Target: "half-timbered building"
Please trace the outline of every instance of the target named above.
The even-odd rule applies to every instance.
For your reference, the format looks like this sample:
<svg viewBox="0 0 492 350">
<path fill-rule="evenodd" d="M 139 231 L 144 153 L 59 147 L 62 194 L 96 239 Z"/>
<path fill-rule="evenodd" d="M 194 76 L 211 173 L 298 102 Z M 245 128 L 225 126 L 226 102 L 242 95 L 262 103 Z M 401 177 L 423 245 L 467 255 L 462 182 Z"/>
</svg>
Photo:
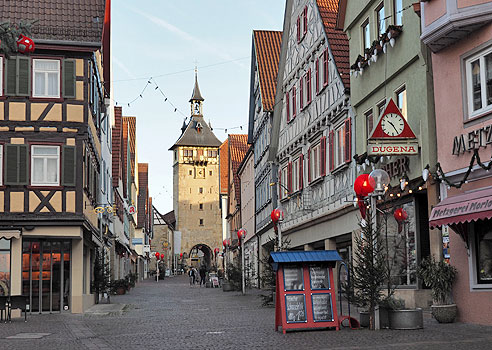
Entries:
<svg viewBox="0 0 492 350">
<path fill-rule="evenodd" d="M 352 204 L 352 187 L 355 171 L 351 164 L 352 154 L 352 114 L 349 98 L 349 80 L 348 42 L 346 34 L 335 28 L 338 0 L 288 0 L 286 6 L 274 112 L 274 118 L 269 159 L 278 162 L 277 187 L 279 201 L 285 212 L 285 219 L 280 226 L 284 242 L 292 249 L 337 249 L 343 253 L 350 250 L 353 231 L 358 228 L 355 209 Z"/>
<path fill-rule="evenodd" d="M 0 79 L 3 83 L 0 92 L 0 159 L 0 238 L 9 239 L 10 265 L 7 293 L 11 295 L 26 295 L 29 299 L 31 313 L 70 311 L 74 313 L 81 313 L 95 302 L 91 287 L 91 272 L 95 254 L 95 248 L 102 245 L 103 239 L 95 209 L 98 205 L 101 159 L 101 126 L 106 116 L 105 98 L 109 93 L 109 15 L 109 1 L 99 0 L 79 1 L 76 12 L 67 6 L 52 6 L 51 1 L 41 0 L 34 2 L 27 1 L 5 2 L 0 3 L 0 22 L 6 21 L 37 20 L 32 29 L 36 50 L 30 55 L 15 53 L 8 57 L 0 53 Z"/>
</svg>

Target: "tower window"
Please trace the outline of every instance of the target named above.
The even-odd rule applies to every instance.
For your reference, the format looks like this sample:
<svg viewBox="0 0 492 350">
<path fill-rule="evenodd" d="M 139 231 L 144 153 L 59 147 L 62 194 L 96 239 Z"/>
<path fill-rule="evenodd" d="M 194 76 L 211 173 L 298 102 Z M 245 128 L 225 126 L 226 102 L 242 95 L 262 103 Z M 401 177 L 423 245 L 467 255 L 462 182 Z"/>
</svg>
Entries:
<svg viewBox="0 0 492 350">
<path fill-rule="evenodd" d="M 217 150 L 208 150 L 208 156 L 209 158 L 213 158 L 217 157 Z"/>
<path fill-rule="evenodd" d="M 204 219 L 199 219 L 199 225 L 202 226 L 204 225 Z"/>
<path fill-rule="evenodd" d="M 209 175 L 212 176 L 212 171 L 209 171 Z"/>
<path fill-rule="evenodd" d="M 192 170 L 189 170 L 189 175 L 192 175 L 193 174 Z"/>
<path fill-rule="evenodd" d="M 192 204 L 188 205 L 190 206 L 190 210 L 192 210 Z"/>
<path fill-rule="evenodd" d="M 203 210 L 203 205 L 201 202 L 199 205 L 199 210 Z"/>
<path fill-rule="evenodd" d="M 199 193 L 202 194 L 203 193 L 203 189 L 201 186 L 199 189 Z"/>
</svg>

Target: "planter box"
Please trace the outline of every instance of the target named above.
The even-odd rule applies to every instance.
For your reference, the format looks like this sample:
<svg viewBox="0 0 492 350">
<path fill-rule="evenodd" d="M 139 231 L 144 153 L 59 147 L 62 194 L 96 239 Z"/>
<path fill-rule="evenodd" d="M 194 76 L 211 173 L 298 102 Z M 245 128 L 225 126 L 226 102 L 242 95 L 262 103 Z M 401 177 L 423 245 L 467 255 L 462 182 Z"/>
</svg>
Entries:
<svg viewBox="0 0 492 350">
<path fill-rule="evenodd" d="M 432 312 L 433 317 L 440 323 L 450 323 L 454 322 L 455 319 L 457 314 L 457 305 L 455 304 L 452 304 L 448 305 L 433 305 L 431 306 Z"/>
<path fill-rule="evenodd" d="M 222 284 L 222 287 L 224 292 L 228 292 L 233 291 L 233 287 L 232 284 L 226 281 L 225 280 Z"/>
<path fill-rule="evenodd" d="M 391 329 L 408 330 L 415 329 L 419 329 L 423 328 L 423 314 L 421 308 L 406 310 L 389 310 L 389 323 Z"/>
<path fill-rule="evenodd" d="M 380 328 L 389 328 L 389 310 L 385 308 L 380 308 L 379 311 L 379 320 Z M 368 328 L 370 324 L 370 317 L 369 312 L 363 311 L 364 312 L 360 312 L 360 326 Z"/>
</svg>

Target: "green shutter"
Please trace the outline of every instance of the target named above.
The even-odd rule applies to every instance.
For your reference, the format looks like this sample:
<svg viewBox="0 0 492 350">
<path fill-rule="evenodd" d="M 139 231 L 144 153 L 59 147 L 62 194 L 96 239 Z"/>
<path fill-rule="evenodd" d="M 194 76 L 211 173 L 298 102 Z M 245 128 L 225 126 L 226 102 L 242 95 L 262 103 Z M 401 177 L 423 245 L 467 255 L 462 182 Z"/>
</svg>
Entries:
<svg viewBox="0 0 492 350">
<path fill-rule="evenodd" d="M 27 172 L 28 167 L 27 146 L 25 145 L 20 145 L 7 144 L 5 147 L 5 164 L 4 162 L 5 170 L 5 185 L 20 185 L 27 184 L 28 177 Z"/>
<path fill-rule="evenodd" d="M 19 149 L 19 174 L 18 183 L 23 185 L 27 185 L 28 183 L 28 170 L 29 168 L 28 163 L 29 159 L 28 154 L 28 150 L 27 145 L 18 145 Z"/>
<path fill-rule="evenodd" d="M 76 92 L 76 79 L 75 60 L 63 60 L 63 97 L 68 98 L 75 98 Z"/>
<path fill-rule="evenodd" d="M 17 57 L 18 61 L 17 67 L 18 71 L 17 89 L 16 94 L 19 96 L 30 96 L 30 83 L 31 77 L 30 62 L 30 58 L 26 57 L 21 57 Z"/>
<path fill-rule="evenodd" d="M 62 163 L 62 185 L 67 186 L 75 186 L 76 162 L 76 147 L 72 146 L 63 146 Z"/>
<path fill-rule="evenodd" d="M 10 59 L 6 59 L 6 63 L 5 68 L 6 68 L 5 81 L 5 87 L 6 95 L 11 96 L 17 95 L 16 94 L 17 68 L 17 61 L 15 57 L 14 57 Z"/>
</svg>

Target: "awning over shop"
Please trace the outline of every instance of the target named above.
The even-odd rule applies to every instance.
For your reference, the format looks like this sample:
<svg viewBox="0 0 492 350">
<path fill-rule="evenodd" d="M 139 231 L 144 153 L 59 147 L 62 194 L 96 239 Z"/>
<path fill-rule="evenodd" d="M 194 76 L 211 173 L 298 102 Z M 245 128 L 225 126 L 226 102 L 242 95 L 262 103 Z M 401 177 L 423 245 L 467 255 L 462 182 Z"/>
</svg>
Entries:
<svg viewBox="0 0 492 350">
<path fill-rule="evenodd" d="M 20 230 L 0 230 L 0 239 L 4 238 L 5 239 L 9 240 L 13 238 L 18 239 L 19 239 L 21 234 Z"/>
<path fill-rule="evenodd" d="M 467 243 L 467 223 L 474 221 L 488 219 L 492 218 L 492 188 L 489 188 L 466 193 L 447 198 L 442 201 L 433 208 L 430 216 L 429 223 L 430 228 L 440 227 L 444 225 L 448 225 L 461 236 Z"/>
</svg>

